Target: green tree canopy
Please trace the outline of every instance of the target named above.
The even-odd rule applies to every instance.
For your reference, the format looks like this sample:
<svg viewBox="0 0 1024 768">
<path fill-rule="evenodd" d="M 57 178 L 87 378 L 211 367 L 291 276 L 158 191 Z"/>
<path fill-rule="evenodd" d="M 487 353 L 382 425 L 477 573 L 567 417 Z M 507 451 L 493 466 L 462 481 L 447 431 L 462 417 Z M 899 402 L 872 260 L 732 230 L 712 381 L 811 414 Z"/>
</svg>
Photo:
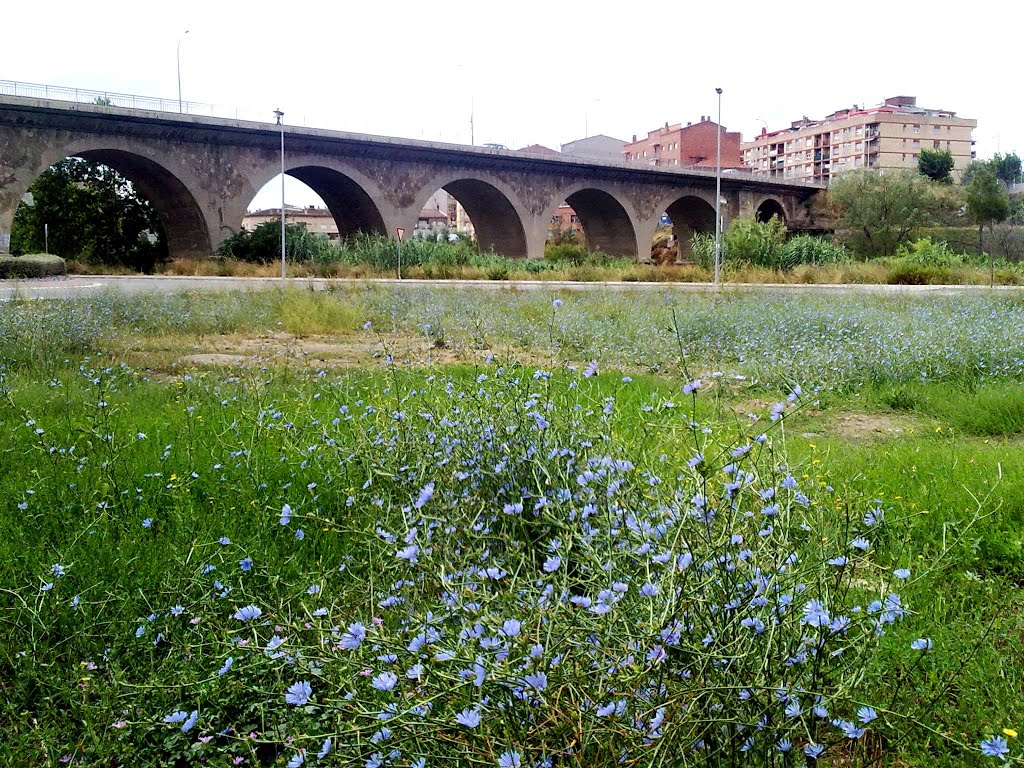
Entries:
<svg viewBox="0 0 1024 768">
<path fill-rule="evenodd" d="M 954 165 L 954 159 L 951 152 L 947 150 L 936 150 L 922 149 L 918 157 L 918 170 L 920 174 L 938 182 L 951 183 L 951 175 Z"/>
<path fill-rule="evenodd" d="M 861 170 L 844 173 L 833 180 L 829 189 L 829 196 L 839 215 L 837 226 L 854 252 L 865 258 L 894 255 L 900 245 L 913 240 L 918 229 L 929 222 L 938 205 L 938 198 L 930 181 L 918 174 L 911 172 L 885 172 Z"/>
<path fill-rule="evenodd" d="M 151 272 L 156 260 L 167 257 L 163 231 L 154 209 L 148 201 L 138 196 L 130 181 L 109 167 L 76 157 L 69 157 L 45 171 L 30 188 L 33 204 L 19 206 L 12 227 L 12 253 L 42 252 L 48 239 L 48 252 L 66 258 L 76 258 L 99 264 L 122 266 Z"/>
<path fill-rule="evenodd" d="M 995 175 L 1000 181 L 1009 186 L 1021 180 L 1022 164 L 1021 159 L 1014 153 L 1003 155 L 998 153 L 994 155 L 991 164 Z"/>
<path fill-rule="evenodd" d="M 986 164 L 975 172 L 964 192 L 968 213 L 979 228 L 978 253 L 981 254 L 983 226 L 988 225 L 991 229 L 996 224 L 1008 218 L 1010 214 L 1010 205 L 1007 195 L 1003 189 L 992 165 Z"/>
</svg>

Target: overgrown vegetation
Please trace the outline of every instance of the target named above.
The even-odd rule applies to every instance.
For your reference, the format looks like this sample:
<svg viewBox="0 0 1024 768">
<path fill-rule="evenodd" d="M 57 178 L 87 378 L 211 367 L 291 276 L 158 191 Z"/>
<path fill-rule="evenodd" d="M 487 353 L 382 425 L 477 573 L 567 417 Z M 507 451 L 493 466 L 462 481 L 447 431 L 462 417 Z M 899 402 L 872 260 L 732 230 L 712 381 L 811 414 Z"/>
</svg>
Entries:
<svg viewBox="0 0 1024 768">
<path fill-rule="evenodd" d="M 1022 674 L 1016 640 L 1024 629 L 1021 488 L 1004 480 L 1024 471 L 1019 453 L 992 441 L 1019 438 L 1024 342 L 1007 331 L 1020 326 L 1024 306 L 1014 297 L 875 299 L 829 297 L 662 297 L 614 292 L 568 295 L 406 289 L 127 297 L 111 294 L 73 303 L 14 302 L 0 317 L 0 452 L 15 458 L 1 475 L 0 617 L 9 634 L 0 650 L 0 713 L 11 763 L 345 765 L 634 765 L 876 765 L 952 768 L 1004 755 L 1018 761 Z M 224 333 L 270 341 L 286 320 L 298 331 L 322 320 L 377 348 L 352 370 L 293 363 L 290 340 L 252 366 L 223 370 L 144 357 L 145 349 L 188 351 Z M 846 418 L 883 419 L 887 411 L 905 417 L 898 439 L 844 432 Z M 420 339 L 467 357 L 450 367 L 405 362 Z"/>
</svg>

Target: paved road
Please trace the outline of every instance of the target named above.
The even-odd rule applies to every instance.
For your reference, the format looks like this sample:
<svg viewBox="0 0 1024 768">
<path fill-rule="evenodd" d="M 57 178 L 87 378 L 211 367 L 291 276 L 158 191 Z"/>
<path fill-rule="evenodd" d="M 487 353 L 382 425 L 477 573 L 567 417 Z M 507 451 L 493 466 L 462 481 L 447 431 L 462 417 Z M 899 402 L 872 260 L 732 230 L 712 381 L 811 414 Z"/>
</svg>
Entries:
<svg viewBox="0 0 1024 768">
<path fill-rule="evenodd" d="M 175 291 L 254 290 L 279 288 L 283 281 L 276 278 L 193 277 L 187 276 L 71 276 L 67 277 L 26 280 L 0 280 L 0 302 L 19 297 L 38 299 L 83 297 L 113 291 L 125 294 L 162 293 Z M 587 291 L 600 290 L 630 291 L 639 290 L 694 292 L 712 292 L 716 287 L 710 283 L 626 282 L 591 283 L 544 281 L 397 280 L 393 279 L 374 279 L 370 280 L 293 278 L 286 281 L 291 286 L 321 290 L 331 286 L 384 286 L 419 287 L 428 286 L 446 289 L 471 288 L 497 290 Z M 721 290 L 728 292 L 860 293 L 869 294 L 933 293 L 947 295 L 993 291 L 1024 294 L 1024 286 L 998 286 L 993 289 L 983 286 L 901 286 L 879 285 L 725 284 Z"/>
</svg>

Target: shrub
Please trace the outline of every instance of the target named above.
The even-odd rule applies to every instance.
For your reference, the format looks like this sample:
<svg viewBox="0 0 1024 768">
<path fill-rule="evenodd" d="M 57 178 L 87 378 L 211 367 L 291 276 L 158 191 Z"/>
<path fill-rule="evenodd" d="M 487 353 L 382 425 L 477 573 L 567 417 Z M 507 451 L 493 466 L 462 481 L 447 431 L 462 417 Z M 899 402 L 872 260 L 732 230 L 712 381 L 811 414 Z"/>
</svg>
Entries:
<svg viewBox="0 0 1024 768">
<path fill-rule="evenodd" d="M 713 270 L 714 266 L 714 257 L 715 245 L 713 235 L 697 232 L 695 232 L 691 240 L 691 255 L 694 265 L 704 270 Z"/>
<path fill-rule="evenodd" d="M 767 223 L 748 218 L 738 218 L 733 220 L 726 231 L 723 240 L 726 254 L 731 263 L 746 262 L 752 265 L 776 269 L 787 266 L 784 262 L 785 255 L 783 249 L 785 244 L 786 232 L 785 224 L 778 217 L 772 217 Z"/>
<path fill-rule="evenodd" d="M 947 268 L 964 266 L 964 257 L 950 249 L 946 242 L 940 240 L 935 242 L 928 237 L 922 237 L 906 245 L 901 246 L 897 252 L 897 259 L 906 264 L 927 267 L 938 267 Z"/>
<path fill-rule="evenodd" d="M 38 278 L 66 274 L 66 265 L 65 260 L 57 256 L 44 254 L 30 254 L 21 256 L 0 255 L 0 279 L 23 278 Z"/>
<path fill-rule="evenodd" d="M 276 222 L 265 222 L 250 230 L 244 229 L 226 239 L 217 251 L 219 256 L 249 262 L 266 264 L 281 260 L 280 241 L 280 224 Z M 288 224 L 285 234 L 286 241 L 285 245 L 289 261 L 299 262 L 313 259 L 329 261 L 337 250 L 325 236 L 309 232 L 302 224 Z"/>
<path fill-rule="evenodd" d="M 583 264 L 588 261 L 589 253 L 585 246 L 569 243 L 560 243 L 556 244 L 546 244 L 544 251 L 544 256 L 546 260 L 561 262 L 567 262 L 574 266 L 578 266 Z"/>
<path fill-rule="evenodd" d="M 829 239 L 808 235 L 799 235 L 792 238 L 783 246 L 781 259 L 788 269 L 800 264 L 818 265 L 845 263 L 849 261 L 849 256 L 845 248 Z"/>
<path fill-rule="evenodd" d="M 955 272 L 947 268 L 914 264 L 899 260 L 892 260 L 889 274 L 886 280 L 887 284 L 914 285 L 932 285 L 959 284 L 961 281 Z"/>
</svg>

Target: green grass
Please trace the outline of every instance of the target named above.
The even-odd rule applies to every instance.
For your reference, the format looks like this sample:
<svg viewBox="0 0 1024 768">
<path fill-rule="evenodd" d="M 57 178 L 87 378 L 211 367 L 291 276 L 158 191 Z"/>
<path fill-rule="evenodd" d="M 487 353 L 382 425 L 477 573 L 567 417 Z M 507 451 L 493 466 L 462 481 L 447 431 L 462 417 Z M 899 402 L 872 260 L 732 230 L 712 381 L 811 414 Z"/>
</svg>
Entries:
<svg viewBox="0 0 1024 768">
<path fill-rule="evenodd" d="M 867 509 L 882 508 L 889 523 L 874 534 L 857 591 L 890 590 L 891 569 L 908 566 L 915 576 L 899 591 L 914 614 L 890 628 L 865 663 L 856 696 L 882 710 L 893 697 L 915 720 L 888 715 L 857 762 L 880 756 L 882 765 L 961 766 L 981 759 L 961 746 L 1024 724 L 1024 681 L 1019 644 L 1024 632 L 1024 496 L 1020 378 L 1014 378 L 1010 343 L 996 352 L 983 342 L 1002 333 L 998 325 L 978 325 L 988 336 L 963 334 L 940 350 L 925 350 L 928 327 L 970 314 L 1012 322 L 1013 302 L 967 303 L 943 300 L 858 306 L 785 300 L 765 308 L 737 299 L 711 305 L 693 298 L 675 331 L 663 300 L 613 296 L 573 297 L 553 312 L 550 296 L 366 292 L 168 297 L 147 301 L 110 296 L 83 303 L 9 305 L 0 353 L 0 563 L 0 622 L 10 638 L 0 652 L 0 719 L 5 725 L 4 763 L 49 766 L 68 753 L 90 765 L 226 763 L 235 754 L 256 765 L 280 765 L 316 734 L 351 734 L 324 709 L 304 714 L 282 704 L 282 691 L 311 658 L 340 663 L 316 644 L 331 628 L 380 611 L 369 601 L 403 576 L 375 530 L 381 520 L 399 527 L 427 478 L 437 478 L 439 499 L 460 463 L 440 464 L 439 445 L 468 459 L 467 433 L 438 420 L 478 415 L 502 427 L 488 462 L 512 455 L 529 432 L 528 401 L 552 402 L 550 446 L 592 443 L 594 453 L 620 451 L 642 472 L 657 472 L 663 484 L 637 486 L 631 499 L 665 498 L 693 452 L 692 418 L 726 439 L 767 429 L 777 462 L 785 462 L 815 502 L 804 519 L 828 547 L 844 547 Z M 365 334 L 397 353 L 411 333 L 435 341 L 440 328 L 448 345 L 476 362 L 427 369 L 369 359 L 354 371 L 297 366 L 287 357 L 241 371 L 146 366 L 145 353 L 132 353 L 133 368 L 119 365 L 125 340 L 167 339 L 183 354 L 206 335 Z M 506 472 L 536 489 L 576 480 L 545 454 L 487 474 L 487 485 L 445 514 L 473 516 L 506 493 Z M 239 631 L 227 615 L 247 602 L 262 606 L 306 660 L 286 662 L 230 644 Z M 793 346 L 834 368 L 801 408 L 773 427 L 766 414 L 800 375 L 785 375 Z M 494 764 L 501 739 L 466 753 L 470 741 L 441 729 L 422 747 L 439 761 Z M 845 353 L 870 343 L 883 336 L 893 353 L 865 374 L 866 354 L 838 375 Z M 177 708 L 201 710 L 201 730 L 187 736 L 159 719 Z M 316 693 L 337 700 L 353 682 L 327 674 L 313 679 Z M 617 756 L 599 752 L 601 730 L 558 733 L 595 740 L 589 763 L 611 764 Z M 260 736 L 196 741 L 228 725 Z M 788 333 L 749 338 L 768 322 L 788 322 Z M 924 657 L 908 650 L 917 637 L 930 637 L 936 649 Z M 680 389 L 687 379 L 704 381 L 694 403 Z M 857 420 L 876 420 L 894 430 L 852 429 Z M 581 368 L 600 356 L 599 375 L 584 379 Z M 215 674 L 228 655 L 236 658 L 234 674 Z M 289 527 L 277 521 L 285 502 L 295 510 Z M 920 382 L 922 366 L 947 375 Z M 175 603 L 186 609 L 180 622 L 167 616 Z M 548 384 L 535 369 L 562 370 Z M 512 355 L 531 362 L 497 370 Z M 60 579 L 49 573 L 54 562 L 68 569 Z M 215 578 L 232 592 L 219 599 Z"/>
</svg>

